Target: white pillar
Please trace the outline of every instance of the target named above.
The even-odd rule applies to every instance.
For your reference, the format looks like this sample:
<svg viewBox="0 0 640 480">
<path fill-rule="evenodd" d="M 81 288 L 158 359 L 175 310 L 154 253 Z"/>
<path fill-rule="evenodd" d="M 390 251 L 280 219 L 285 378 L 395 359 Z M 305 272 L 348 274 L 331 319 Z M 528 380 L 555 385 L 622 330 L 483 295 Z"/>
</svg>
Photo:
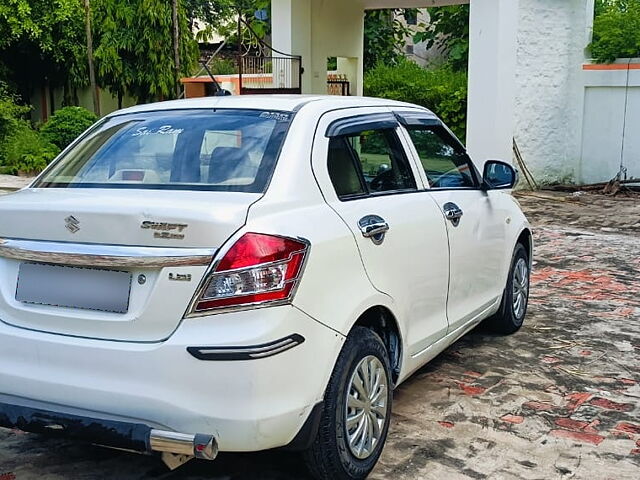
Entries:
<svg viewBox="0 0 640 480">
<path fill-rule="evenodd" d="M 312 0 L 312 60 L 310 64 L 312 71 L 312 93 L 324 95 L 327 91 L 326 77 L 327 67 L 327 57 L 335 57 L 347 59 L 351 85 L 351 91 L 353 95 L 362 95 L 362 67 L 364 24 L 364 8 L 361 0 Z M 343 66 L 343 62 L 339 63 Z"/>
<path fill-rule="evenodd" d="M 272 45 L 274 49 L 290 54 L 302 56 L 302 65 L 305 70 L 302 77 L 302 93 L 311 93 L 312 84 L 310 72 L 311 50 L 311 0 L 272 0 L 271 5 L 272 37 Z"/>
<path fill-rule="evenodd" d="M 480 169 L 487 159 L 498 159 L 510 162 L 512 158 L 512 143 L 515 121 L 516 73 L 518 17 L 519 0 L 471 0 L 470 15 L 469 87 L 468 102 L 467 145 L 470 154 Z"/>
</svg>

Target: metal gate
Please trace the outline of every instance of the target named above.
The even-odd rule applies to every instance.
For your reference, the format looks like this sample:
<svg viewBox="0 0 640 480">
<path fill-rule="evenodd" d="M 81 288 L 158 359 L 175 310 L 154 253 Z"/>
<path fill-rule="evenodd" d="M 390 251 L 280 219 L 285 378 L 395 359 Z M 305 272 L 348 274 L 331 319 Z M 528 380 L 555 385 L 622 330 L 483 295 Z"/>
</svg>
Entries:
<svg viewBox="0 0 640 480">
<path fill-rule="evenodd" d="M 300 94 L 302 90 L 302 75 L 304 71 L 302 65 L 302 57 L 276 50 L 261 39 L 246 21 L 239 15 L 238 22 L 238 59 L 239 91 L 240 95 L 255 94 Z M 253 52 L 249 49 L 244 53 L 242 52 L 241 23 L 245 25 L 247 29 L 255 39 L 257 52 Z"/>
<path fill-rule="evenodd" d="M 302 81 L 302 58 L 298 56 L 282 54 L 278 56 L 268 56 L 246 55 L 240 56 L 238 61 L 239 71 L 239 87 L 241 95 L 254 94 L 300 94 Z"/>
</svg>

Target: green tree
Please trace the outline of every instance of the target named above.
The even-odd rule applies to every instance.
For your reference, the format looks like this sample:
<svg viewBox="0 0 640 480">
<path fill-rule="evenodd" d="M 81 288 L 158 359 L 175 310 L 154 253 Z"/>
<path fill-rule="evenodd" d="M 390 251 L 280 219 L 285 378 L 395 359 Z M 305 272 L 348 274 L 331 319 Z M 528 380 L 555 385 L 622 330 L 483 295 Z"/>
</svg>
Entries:
<svg viewBox="0 0 640 480">
<path fill-rule="evenodd" d="M 178 80 L 174 71 L 175 64 L 173 48 L 173 29 L 171 3 L 165 0 L 93 0 L 92 4 L 93 12 L 95 56 L 98 83 L 118 96 L 120 103 L 124 94 L 129 93 L 141 102 L 174 97 Z M 189 20 L 181 1 L 178 6 L 180 70 L 182 75 L 191 75 L 198 57 L 198 49 L 189 26 Z"/>
<path fill-rule="evenodd" d="M 216 30 L 226 25 L 233 17 L 235 12 L 234 5 L 234 0 L 182 0 L 188 19 L 190 31 L 196 26 L 202 29 L 202 37 L 208 37 Z"/>
<path fill-rule="evenodd" d="M 597 0 L 593 33 L 593 40 L 590 46 L 591 54 L 596 62 L 612 62 L 617 58 L 631 58 L 640 56 L 640 0 Z"/>
<path fill-rule="evenodd" d="M 44 168 L 55 156 L 60 150 L 32 128 L 30 123 L 23 118 L 30 112 L 30 107 L 20 105 L 18 97 L 10 91 L 4 82 L 0 81 L 0 174 L 35 173 Z"/>
<path fill-rule="evenodd" d="M 401 57 L 402 49 L 405 43 L 405 38 L 410 32 L 401 19 L 405 12 L 405 9 L 385 9 L 381 10 L 370 10 L 365 12 L 364 29 L 364 69 L 367 70 L 374 68 L 379 63 L 390 65 L 396 64 Z"/>
<path fill-rule="evenodd" d="M 445 50 L 447 57 L 447 61 L 455 70 L 466 70 L 468 65 L 469 45 L 469 5 L 457 5 L 455 6 L 438 7 L 428 8 L 430 19 L 429 25 L 421 24 L 422 30 L 417 32 L 414 36 L 414 42 L 426 42 L 426 47 L 440 46 Z"/>
<path fill-rule="evenodd" d="M 86 63 L 84 33 L 83 6 L 79 0 L 5 0 L 0 3 L 0 65 L 0 73 L 3 72 L 5 79 L 11 79 L 14 86 L 18 88 L 24 99 L 33 87 L 33 80 L 46 78 L 51 86 L 63 86 L 65 90 L 65 103 L 71 103 L 71 90 L 86 84 Z"/>
<path fill-rule="evenodd" d="M 266 12 L 268 18 L 270 14 L 270 0 L 233 0 L 230 12 L 230 17 L 219 23 L 217 30 L 219 34 L 226 38 L 226 41 L 229 46 L 238 46 L 238 24 L 237 19 L 239 15 L 241 19 L 240 30 L 240 41 L 243 51 L 251 51 L 269 54 L 261 48 L 261 43 L 270 32 L 271 28 L 270 21 L 259 18 L 258 12 Z"/>
</svg>

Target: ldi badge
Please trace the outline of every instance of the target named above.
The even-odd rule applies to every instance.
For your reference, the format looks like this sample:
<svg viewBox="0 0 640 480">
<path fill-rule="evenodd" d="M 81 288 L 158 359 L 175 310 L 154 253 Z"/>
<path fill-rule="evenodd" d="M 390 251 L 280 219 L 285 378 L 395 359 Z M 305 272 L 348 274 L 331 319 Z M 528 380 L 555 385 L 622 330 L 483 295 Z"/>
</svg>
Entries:
<svg viewBox="0 0 640 480">
<path fill-rule="evenodd" d="M 186 236 L 182 233 L 188 226 L 187 224 L 172 223 L 160 222 L 144 221 L 141 225 L 141 229 L 149 229 L 154 230 L 154 238 L 163 239 L 172 239 L 181 240 Z M 177 234 L 173 232 L 177 230 Z"/>
<path fill-rule="evenodd" d="M 192 278 L 191 274 L 185 274 L 169 273 L 169 277 L 168 275 L 169 280 L 176 281 L 185 281 L 190 282 Z"/>
</svg>

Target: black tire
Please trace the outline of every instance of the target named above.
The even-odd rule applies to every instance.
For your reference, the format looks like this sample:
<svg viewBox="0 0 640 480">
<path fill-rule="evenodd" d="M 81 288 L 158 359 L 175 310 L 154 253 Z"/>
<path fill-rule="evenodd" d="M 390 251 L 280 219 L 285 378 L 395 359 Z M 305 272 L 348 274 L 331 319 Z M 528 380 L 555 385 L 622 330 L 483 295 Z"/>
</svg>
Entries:
<svg viewBox="0 0 640 480">
<path fill-rule="evenodd" d="M 526 249 L 522 244 L 518 243 L 515 247 L 505 289 L 503 293 L 501 304 L 497 313 L 490 317 L 485 321 L 485 325 L 493 332 L 503 334 L 511 334 L 516 332 L 522 327 L 528 306 L 530 268 L 529 255 Z M 514 305 L 514 276 L 515 270 L 520 262 L 524 262 L 526 266 L 526 295 L 523 308 L 520 312 L 516 312 Z"/>
<path fill-rule="evenodd" d="M 346 340 L 335 366 L 325 393 L 325 401 L 317 435 L 311 447 L 303 453 L 305 462 L 312 476 L 319 480 L 354 480 L 365 479 L 374 467 L 380 457 L 387 435 L 390 421 L 392 396 L 391 375 L 387 351 L 380 337 L 371 330 L 363 327 L 355 327 Z M 347 390 L 356 369 L 360 362 L 369 356 L 374 356 L 382 365 L 386 374 L 386 415 L 379 439 L 373 448 L 371 453 L 366 459 L 359 459 L 352 452 L 348 444 L 345 413 L 347 408 Z"/>
</svg>

